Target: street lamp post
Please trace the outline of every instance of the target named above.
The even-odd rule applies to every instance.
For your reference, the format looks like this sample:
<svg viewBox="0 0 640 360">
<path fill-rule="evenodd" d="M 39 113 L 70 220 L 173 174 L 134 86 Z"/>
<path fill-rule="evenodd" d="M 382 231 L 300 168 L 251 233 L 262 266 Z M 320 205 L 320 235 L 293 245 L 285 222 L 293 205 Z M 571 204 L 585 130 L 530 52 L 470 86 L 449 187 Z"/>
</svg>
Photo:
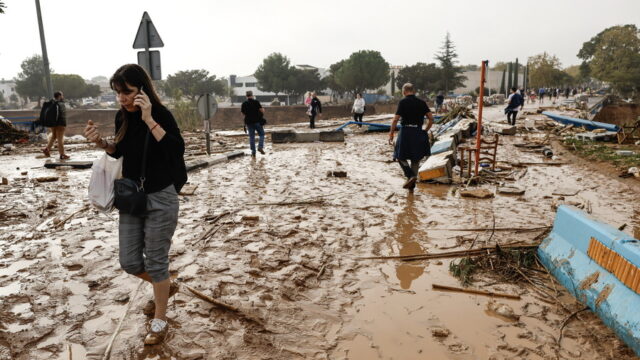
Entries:
<svg viewBox="0 0 640 360">
<path fill-rule="evenodd" d="M 43 26 L 40 4 L 39 0 L 35 0 L 38 20 L 40 37 L 41 42 L 42 54 L 44 66 L 44 73 L 47 89 L 47 98 L 53 96 L 53 91 L 50 73 L 48 57 L 47 53 L 46 44 Z"/>
</svg>

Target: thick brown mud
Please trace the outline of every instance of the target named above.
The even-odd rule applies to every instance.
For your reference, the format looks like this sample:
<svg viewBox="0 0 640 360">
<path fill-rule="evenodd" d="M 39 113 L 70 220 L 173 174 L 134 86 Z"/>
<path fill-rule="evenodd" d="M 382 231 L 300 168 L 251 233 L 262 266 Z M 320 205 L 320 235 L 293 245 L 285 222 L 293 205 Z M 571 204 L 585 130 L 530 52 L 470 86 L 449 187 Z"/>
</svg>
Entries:
<svg viewBox="0 0 640 360">
<path fill-rule="evenodd" d="M 266 156 L 244 157 L 189 174 L 189 183 L 199 186 L 193 196 L 180 196 L 180 219 L 170 254 L 172 277 L 216 299 L 239 308 L 240 314 L 221 309 L 192 296 L 184 287 L 169 303 L 170 335 L 163 345 L 150 347 L 142 345 L 148 319 L 140 310 L 151 297 L 151 287 L 145 284 L 137 294 L 138 280 L 119 269 L 117 213 L 103 214 L 85 206 L 90 170 L 45 170 L 34 146 L 19 148 L 15 153 L 0 157 L 0 173 L 10 181 L 0 188 L 0 359 L 68 359 L 70 350 L 74 359 L 100 359 L 130 300 L 133 305 L 114 344 L 111 359 L 633 359 L 633 354 L 592 312 L 582 312 L 564 328 L 561 345 L 556 344 L 563 321 L 582 306 L 558 285 L 556 298 L 541 298 L 528 286 L 501 283 L 479 277 L 473 287 L 523 296 L 519 301 L 431 290 L 432 284 L 461 286 L 448 272 L 450 259 L 406 262 L 356 259 L 374 255 L 406 255 L 466 249 L 477 235 L 476 246 L 532 241 L 539 233 L 487 232 L 474 233 L 441 229 L 491 227 L 495 217 L 496 227 L 535 227 L 552 225 L 556 205 L 562 201 L 590 206 L 594 217 L 618 227 L 626 222 L 629 234 L 640 230 L 637 188 L 590 170 L 577 162 L 561 166 L 529 166 L 526 175 L 512 183 L 527 190 L 522 196 L 496 194 L 495 199 L 469 199 L 458 196 L 456 186 L 420 184 L 412 194 L 403 189 L 400 167 L 391 161 L 392 150 L 385 134 L 348 134 L 345 143 L 268 144 Z M 543 162 L 542 154 L 522 151 L 512 145 L 523 140 L 520 136 L 500 138 L 499 161 Z M 219 151 L 246 147 L 244 137 L 215 137 Z M 95 158 L 99 153 L 86 144 L 74 144 L 69 151 L 75 160 Z M 203 150 L 193 135 L 188 138 L 190 159 Z M 580 192 L 573 196 L 552 195 L 557 188 L 574 188 Z M 514 311 L 511 318 L 495 311 L 495 304 L 507 305 Z M 42 183 L 33 180 L 41 176 L 57 176 L 59 181 Z M 327 171 L 347 171 L 347 178 L 327 177 Z M 498 121 L 499 110 L 489 108 L 485 116 Z M 230 213 L 214 222 L 218 214 Z M 213 235 L 202 238 L 212 228 Z"/>
</svg>

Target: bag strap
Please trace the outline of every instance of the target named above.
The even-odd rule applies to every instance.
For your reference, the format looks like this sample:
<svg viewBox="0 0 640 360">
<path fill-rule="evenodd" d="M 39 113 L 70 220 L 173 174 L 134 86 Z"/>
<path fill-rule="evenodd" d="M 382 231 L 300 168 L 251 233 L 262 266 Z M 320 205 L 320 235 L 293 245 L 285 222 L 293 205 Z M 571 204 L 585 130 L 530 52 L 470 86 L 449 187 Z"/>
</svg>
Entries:
<svg viewBox="0 0 640 360">
<path fill-rule="evenodd" d="M 144 191 L 144 183 L 146 179 L 145 177 L 146 173 L 146 166 L 147 156 L 148 144 L 150 135 L 150 131 L 148 129 L 147 131 L 144 146 L 142 162 L 142 166 L 140 180 L 140 189 Z"/>
</svg>

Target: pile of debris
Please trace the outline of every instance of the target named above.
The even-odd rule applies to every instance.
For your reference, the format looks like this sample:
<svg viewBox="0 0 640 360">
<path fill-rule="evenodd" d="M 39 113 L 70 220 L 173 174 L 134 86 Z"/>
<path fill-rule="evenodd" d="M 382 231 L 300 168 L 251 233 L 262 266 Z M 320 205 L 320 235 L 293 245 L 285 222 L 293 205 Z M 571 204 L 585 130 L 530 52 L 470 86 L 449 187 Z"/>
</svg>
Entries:
<svg viewBox="0 0 640 360">
<path fill-rule="evenodd" d="M 0 116 L 0 143 L 11 143 L 15 142 L 24 141 L 29 138 L 29 134 L 24 131 L 16 129 L 10 121 Z"/>
</svg>

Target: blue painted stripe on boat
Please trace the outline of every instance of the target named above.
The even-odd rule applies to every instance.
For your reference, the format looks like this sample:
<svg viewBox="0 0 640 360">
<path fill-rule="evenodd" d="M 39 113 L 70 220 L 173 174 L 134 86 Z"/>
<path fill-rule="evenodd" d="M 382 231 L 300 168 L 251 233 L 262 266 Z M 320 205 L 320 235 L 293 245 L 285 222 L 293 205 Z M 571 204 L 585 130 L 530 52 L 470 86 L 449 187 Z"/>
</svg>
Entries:
<svg viewBox="0 0 640 360">
<path fill-rule="evenodd" d="M 617 125 L 598 122 L 582 119 L 574 118 L 557 114 L 550 112 L 543 112 L 542 114 L 554 120 L 568 125 L 571 124 L 578 127 L 584 126 L 588 130 L 600 129 L 604 129 L 610 131 L 618 132 L 620 129 Z"/>
</svg>

